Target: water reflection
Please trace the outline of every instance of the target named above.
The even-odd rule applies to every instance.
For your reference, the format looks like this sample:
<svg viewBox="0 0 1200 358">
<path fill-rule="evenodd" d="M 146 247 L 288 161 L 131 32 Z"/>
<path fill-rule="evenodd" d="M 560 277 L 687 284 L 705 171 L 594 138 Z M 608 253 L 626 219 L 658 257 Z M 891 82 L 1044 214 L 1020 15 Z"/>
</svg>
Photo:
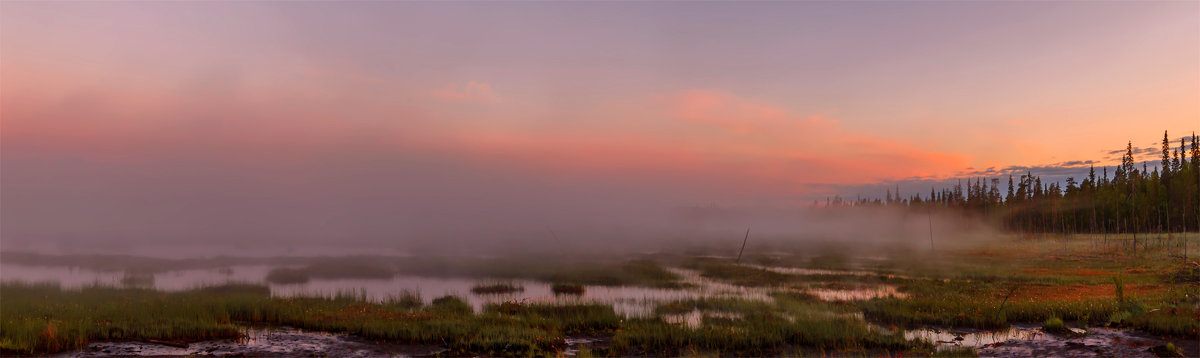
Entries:
<svg viewBox="0 0 1200 358">
<path fill-rule="evenodd" d="M 908 330 L 904 332 L 907 340 L 921 339 L 936 344 L 941 348 L 961 346 L 980 348 L 989 345 L 1012 340 L 1030 340 L 1043 333 L 1036 326 L 1022 325 L 1016 325 L 1006 330 L 987 331 L 977 330 L 960 330 L 956 331 L 927 328 Z"/>
<path fill-rule="evenodd" d="M 417 294 L 426 304 L 438 297 L 453 295 L 463 298 L 479 312 L 486 304 L 510 301 L 537 303 L 610 303 L 619 315 L 630 317 L 648 316 L 659 303 L 678 300 L 705 298 L 735 298 L 747 300 L 770 301 L 773 288 L 739 286 L 702 277 L 697 271 L 672 267 L 667 269 L 680 277 L 682 282 L 692 287 L 684 289 L 671 289 L 625 286 L 586 286 L 581 295 L 556 295 L 548 283 L 530 280 L 503 280 L 522 287 L 521 291 L 502 294 L 475 294 L 470 290 L 477 284 L 490 281 L 486 278 L 455 278 L 403 275 L 377 279 L 328 279 L 314 278 L 305 283 L 293 284 L 268 283 L 265 279 L 272 267 L 267 265 L 246 265 L 216 268 L 179 270 L 157 273 L 96 271 L 67 267 L 0 264 L 0 281 L 54 282 L 66 289 L 76 289 L 87 286 L 103 286 L 151 288 L 164 291 L 180 291 L 199 287 L 231 283 L 246 283 L 263 284 L 269 287 L 272 295 L 286 297 L 313 295 L 330 296 L 340 294 L 351 294 L 375 301 L 380 301 L 410 293 Z M 832 301 L 857 300 L 891 296 L 903 297 L 893 286 L 880 285 L 862 288 L 836 289 L 816 287 L 802 289 L 822 299 Z"/>
<path fill-rule="evenodd" d="M 212 269 L 182 270 L 157 273 L 140 273 L 106 272 L 60 267 L 32 266 L 0 264 L 0 281 L 47 282 L 57 283 L 67 290 L 97 285 L 117 287 L 127 287 L 134 283 L 141 287 L 167 291 L 180 291 L 199 287 L 230 283 L 254 283 L 268 286 L 273 296 L 288 297 L 314 295 L 352 294 L 362 296 L 369 300 L 379 301 L 409 293 L 417 294 L 426 304 L 446 294 L 463 298 L 479 312 L 486 304 L 513 301 L 535 303 L 604 303 L 612 305 L 617 314 L 631 318 L 651 315 L 656 304 L 667 301 L 711 297 L 735 297 L 763 300 L 769 299 L 769 291 L 744 288 L 701 278 L 695 271 L 680 269 L 672 269 L 695 287 L 687 289 L 670 289 L 624 286 L 586 286 L 582 295 L 555 295 L 548 283 L 529 280 L 504 280 L 523 287 L 522 291 L 504 294 L 475 294 L 470 291 L 478 283 L 490 281 L 485 278 L 452 278 L 400 275 L 385 279 L 314 279 L 302 284 L 284 284 L 266 283 L 265 278 L 271 267 L 264 265 L 240 266 Z"/>
</svg>

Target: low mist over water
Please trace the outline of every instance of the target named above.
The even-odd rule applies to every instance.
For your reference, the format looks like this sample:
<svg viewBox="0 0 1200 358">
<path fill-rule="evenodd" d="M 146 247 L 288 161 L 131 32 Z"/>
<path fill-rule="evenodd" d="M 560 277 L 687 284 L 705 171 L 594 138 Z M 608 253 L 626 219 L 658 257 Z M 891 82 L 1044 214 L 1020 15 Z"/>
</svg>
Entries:
<svg viewBox="0 0 1200 358">
<path fill-rule="evenodd" d="M 105 237 L 101 238 L 65 237 L 40 239 L 18 238 L 5 240 L 1 251 L 58 254 L 117 254 L 169 258 L 306 256 L 342 256 L 365 255 L 405 256 L 421 255 L 482 257 L 566 255 L 571 256 L 615 256 L 652 253 L 701 253 L 715 255 L 735 255 L 744 238 L 751 252 L 829 247 L 854 248 L 846 254 L 867 256 L 896 249 L 907 251 L 928 250 L 932 234 L 936 241 L 948 236 L 950 245 L 992 236 L 989 223 L 936 212 L 924 213 L 885 208 L 872 208 L 740 209 L 709 207 L 693 207 L 635 214 L 638 218 L 619 222 L 618 217 L 632 213 L 613 214 L 605 225 L 596 218 L 568 217 L 560 213 L 556 222 L 514 219 L 503 222 L 476 222 L 459 225 L 432 223 L 421 224 L 423 233 L 368 236 L 333 236 L 329 238 L 300 238 L 280 235 L 248 236 L 242 240 L 218 239 L 200 241 L 178 238 L 154 239 L 146 237 Z"/>
</svg>

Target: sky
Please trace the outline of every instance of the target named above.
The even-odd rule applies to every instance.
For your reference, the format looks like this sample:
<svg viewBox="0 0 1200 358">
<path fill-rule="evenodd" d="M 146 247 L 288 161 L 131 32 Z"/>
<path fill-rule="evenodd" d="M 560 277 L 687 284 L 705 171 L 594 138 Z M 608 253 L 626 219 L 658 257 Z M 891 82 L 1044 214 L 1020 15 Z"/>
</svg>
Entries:
<svg viewBox="0 0 1200 358">
<path fill-rule="evenodd" d="M 48 2 L 0 1 L 0 237 L 164 236 L 233 238 L 255 235 L 389 237 L 447 231 L 465 222 L 501 225 L 561 220 L 600 226 L 648 220 L 642 209 L 703 205 L 791 207 L 834 194 L 881 194 L 890 183 L 937 183 L 966 175 L 997 174 L 1008 168 L 1055 168 L 1074 161 L 1116 162 L 1109 152 L 1130 143 L 1154 147 L 1166 130 L 1173 139 L 1200 129 L 1200 2 L 457 2 Z"/>
</svg>

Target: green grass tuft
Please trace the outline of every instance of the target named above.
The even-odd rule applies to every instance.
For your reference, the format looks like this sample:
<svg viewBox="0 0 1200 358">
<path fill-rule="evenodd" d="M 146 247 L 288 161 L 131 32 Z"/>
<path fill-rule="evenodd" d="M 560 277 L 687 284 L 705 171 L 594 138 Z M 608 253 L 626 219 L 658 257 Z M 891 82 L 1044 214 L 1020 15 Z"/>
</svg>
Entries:
<svg viewBox="0 0 1200 358">
<path fill-rule="evenodd" d="M 1042 329 L 1044 332 L 1060 334 L 1065 334 L 1070 332 L 1067 328 L 1062 320 L 1056 317 L 1050 317 L 1043 322 L 1043 327 Z"/>
</svg>

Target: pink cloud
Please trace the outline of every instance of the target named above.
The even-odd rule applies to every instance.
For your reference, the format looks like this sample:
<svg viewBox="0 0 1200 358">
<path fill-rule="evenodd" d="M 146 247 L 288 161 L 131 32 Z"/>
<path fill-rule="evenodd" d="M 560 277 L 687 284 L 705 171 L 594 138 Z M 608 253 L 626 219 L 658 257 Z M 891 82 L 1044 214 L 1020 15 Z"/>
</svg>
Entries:
<svg viewBox="0 0 1200 358">
<path fill-rule="evenodd" d="M 566 182 L 621 177 L 630 182 L 653 182 L 666 188 L 703 187 L 705 192 L 769 197 L 802 193 L 809 186 L 831 183 L 856 184 L 922 175 L 948 175 L 966 167 L 964 156 L 926 151 L 909 142 L 841 129 L 838 121 L 819 114 L 799 114 L 780 106 L 719 91 L 687 90 L 628 105 L 614 104 L 571 109 L 580 113 L 552 126 L 525 126 L 514 113 L 527 113 L 523 107 L 540 103 L 506 103 L 485 114 L 470 114 L 465 118 L 486 124 L 463 126 L 440 125 L 449 114 L 436 108 L 408 108 L 368 93 L 350 98 L 320 97 L 320 93 L 278 97 L 249 94 L 236 98 L 211 99 L 195 103 L 184 96 L 127 90 L 104 92 L 87 101 L 61 101 L 59 97 L 34 93 L 5 93 L 5 149 L 19 152 L 58 153 L 71 157 L 110 161 L 163 159 L 235 164 L 251 168 L 292 168 L 343 158 L 423 153 L 447 162 L 456 162 L 537 177 L 560 177 Z M 443 101 L 476 102 L 496 99 L 489 84 L 471 82 L 438 93 Z M 404 118 L 385 122 L 376 118 Z"/>
<path fill-rule="evenodd" d="M 456 84 L 450 84 L 438 90 L 431 91 L 430 94 L 433 98 L 443 101 L 450 102 L 461 102 L 484 103 L 497 101 L 497 97 L 489 84 L 475 81 L 470 81 L 464 86 L 460 86 Z"/>
<path fill-rule="evenodd" d="M 553 131 L 528 131 L 517 128 L 493 131 L 475 130 L 457 133 L 452 147 L 465 157 L 488 163 L 501 163 L 544 175 L 572 175 L 582 177 L 625 175 L 644 179 L 653 177 L 678 179 L 681 186 L 700 182 L 723 183 L 720 190 L 750 192 L 761 195 L 802 193 L 808 186 L 832 183 L 859 184 L 917 176 L 947 176 L 965 168 L 967 160 L 965 155 L 928 151 L 906 141 L 845 130 L 839 127 L 838 121 L 819 114 L 801 115 L 771 104 L 717 91 L 687 90 L 675 94 L 652 96 L 651 106 L 639 108 L 610 108 L 600 117 L 608 119 L 609 128 L 563 127 Z M 617 123 L 621 118 L 638 120 Z"/>
<path fill-rule="evenodd" d="M 674 95 L 658 96 L 658 100 L 667 106 L 670 115 L 682 120 L 719 126 L 740 133 L 746 133 L 779 129 L 830 127 L 838 122 L 820 115 L 798 116 L 790 113 L 785 109 L 761 102 L 740 97 L 724 92 L 707 90 L 691 89 Z"/>
</svg>

